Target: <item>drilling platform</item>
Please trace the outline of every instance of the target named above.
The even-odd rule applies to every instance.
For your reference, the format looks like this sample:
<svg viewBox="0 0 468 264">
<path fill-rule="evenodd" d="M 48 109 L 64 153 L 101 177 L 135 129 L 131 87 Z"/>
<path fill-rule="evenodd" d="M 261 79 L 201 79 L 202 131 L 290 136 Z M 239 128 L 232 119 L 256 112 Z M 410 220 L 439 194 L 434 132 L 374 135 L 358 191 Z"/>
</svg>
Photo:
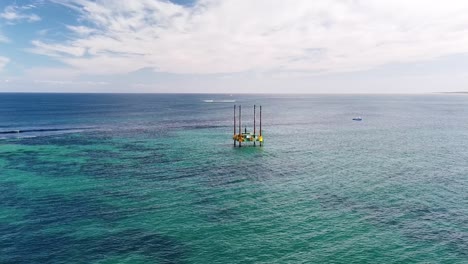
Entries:
<svg viewBox="0 0 468 264">
<path fill-rule="evenodd" d="M 236 131 L 236 110 L 237 106 L 234 104 L 234 118 L 233 127 L 234 133 L 233 137 L 234 143 L 234 147 L 239 146 L 237 147 L 242 147 L 242 143 L 252 142 L 255 148 L 257 141 L 261 147 L 263 145 L 262 126 L 262 106 L 259 107 L 260 113 L 259 115 L 260 119 L 259 130 L 259 134 L 256 133 L 256 107 L 254 104 L 254 118 L 253 123 L 254 125 L 253 132 L 248 132 L 246 126 L 242 132 L 241 114 L 242 116 L 241 105 L 238 106 L 238 131 Z"/>
</svg>

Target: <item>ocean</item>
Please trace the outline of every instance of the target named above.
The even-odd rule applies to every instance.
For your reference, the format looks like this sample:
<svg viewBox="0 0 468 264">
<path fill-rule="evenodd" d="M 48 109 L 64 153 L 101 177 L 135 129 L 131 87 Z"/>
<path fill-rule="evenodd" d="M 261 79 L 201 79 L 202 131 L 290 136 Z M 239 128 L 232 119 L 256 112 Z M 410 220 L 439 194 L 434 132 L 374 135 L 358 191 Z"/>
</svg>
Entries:
<svg viewBox="0 0 468 264">
<path fill-rule="evenodd" d="M 312 263 L 468 263 L 468 96 L 435 94 L 421 95 L 313 95 L 113 94 L 8 94 L 0 94 L 0 263 Z M 262 105 L 262 123 L 264 146 L 233 148 L 233 104 L 242 105 L 243 125 L 252 130 L 253 105 Z M 233 102 L 216 102 L 216 100 L 237 100 Z M 352 121 L 360 115 L 363 121 Z"/>
</svg>

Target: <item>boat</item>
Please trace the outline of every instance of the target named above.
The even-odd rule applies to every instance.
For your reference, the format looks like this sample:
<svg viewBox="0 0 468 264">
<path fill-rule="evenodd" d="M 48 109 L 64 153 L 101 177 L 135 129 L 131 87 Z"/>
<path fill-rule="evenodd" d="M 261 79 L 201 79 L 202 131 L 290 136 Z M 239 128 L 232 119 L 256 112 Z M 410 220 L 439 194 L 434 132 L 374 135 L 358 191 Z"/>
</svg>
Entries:
<svg viewBox="0 0 468 264">
<path fill-rule="evenodd" d="M 362 118 L 360 117 L 356 117 L 351 120 L 358 121 L 362 121 Z"/>
</svg>

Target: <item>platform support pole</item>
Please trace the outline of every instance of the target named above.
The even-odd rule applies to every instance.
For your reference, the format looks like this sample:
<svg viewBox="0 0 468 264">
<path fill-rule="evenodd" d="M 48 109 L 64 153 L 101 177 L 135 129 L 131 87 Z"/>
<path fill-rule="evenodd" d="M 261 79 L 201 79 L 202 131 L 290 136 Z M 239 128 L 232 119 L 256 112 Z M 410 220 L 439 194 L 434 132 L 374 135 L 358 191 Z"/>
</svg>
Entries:
<svg viewBox="0 0 468 264">
<path fill-rule="evenodd" d="M 262 136 L 262 107 L 260 104 L 260 124 L 259 135 Z M 262 146 L 262 141 L 260 141 L 260 146 Z"/>
<path fill-rule="evenodd" d="M 236 133 L 236 105 L 234 105 L 234 118 L 233 123 L 234 137 L 233 141 L 234 139 L 234 147 L 236 147 L 236 137 L 235 139 Z"/>
<path fill-rule="evenodd" d="M 254 105 L 254 144 L 253 144 L 255 148 L 256 144 L 256 140 L 257 138 L 256 131 L 256 105 Z"/>
<path fill-rule="evenodd" d="M 241 124 L 241 105 L 239 105 L 239 135 L 242 135 Z M 242 145 L 240 140 L 238 145 L 239 145 L 240 148 Z"/>
</svg>

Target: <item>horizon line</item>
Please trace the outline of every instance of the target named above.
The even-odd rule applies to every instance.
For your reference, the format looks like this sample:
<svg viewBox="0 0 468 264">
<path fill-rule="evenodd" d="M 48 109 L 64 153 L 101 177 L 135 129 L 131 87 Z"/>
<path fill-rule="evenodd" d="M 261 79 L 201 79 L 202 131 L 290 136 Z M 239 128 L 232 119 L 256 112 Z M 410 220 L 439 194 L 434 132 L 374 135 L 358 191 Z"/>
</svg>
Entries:
<svg viewBox="0 0 468 264">
<path fill-rule="evenodd" d="M 468 91 L 439 92 L 423 92 L 401 93 L 372 93 L 368 92 L 342 93 L 293 93 L 295 92 L 287 93 L 261 93 L 263 92 L 255 93 L 228 93 L 230 92 L 222 93 L 198 92 L 78 92 L 38 91 L 20 91 L 16 92 L 4 91 L 0 91 L 0 94 L 136 94 L 134 95 L 143 94 L 163 94 L 186 95 L 245 95 L 419 95 L 442 94 L 468 94 Z"/>
</svg>

